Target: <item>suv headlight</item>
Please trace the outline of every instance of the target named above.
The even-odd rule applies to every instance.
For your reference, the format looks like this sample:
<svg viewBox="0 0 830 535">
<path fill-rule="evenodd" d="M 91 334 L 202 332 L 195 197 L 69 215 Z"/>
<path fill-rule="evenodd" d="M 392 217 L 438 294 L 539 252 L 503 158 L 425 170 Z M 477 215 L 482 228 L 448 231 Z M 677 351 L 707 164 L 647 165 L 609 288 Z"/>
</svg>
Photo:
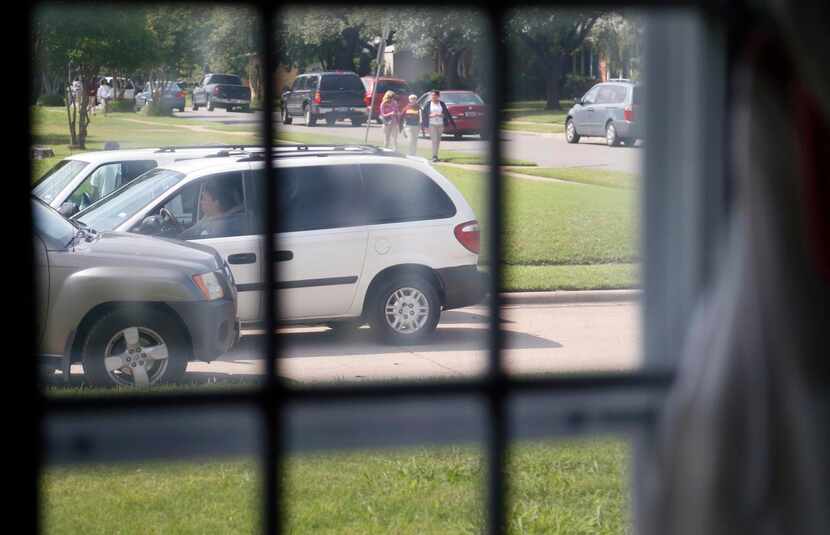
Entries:
<svg viewBox="0 0 830 535">
<path fill-rule="evenodd" d="M 211 272 L 198 275 L 194 275 L 192 278 L 194 282 L 204 296 L 206 300 L 215 300 L 224 297 L 224 291 L 219 281 L 214 273 Z"/>
</svg>

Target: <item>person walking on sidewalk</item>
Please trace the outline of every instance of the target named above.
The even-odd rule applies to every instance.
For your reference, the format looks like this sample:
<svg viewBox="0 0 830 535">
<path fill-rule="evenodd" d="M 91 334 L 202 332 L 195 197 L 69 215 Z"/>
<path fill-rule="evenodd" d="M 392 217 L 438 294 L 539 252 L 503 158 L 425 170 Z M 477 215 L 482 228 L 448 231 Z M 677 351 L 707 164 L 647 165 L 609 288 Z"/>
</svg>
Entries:
<svg viewBox="0 0 830 535">
<path fill-rule="evenodd" d="M 453 128 L 457 127 L 444 102 L 440 100 L 440 90 L 432 90 L 431 99 L 427 101 L 421 111 L 421 120 L 423 125 L 428 125 L 430 137 L 432 142 L 432 161 L 435 162 L 439 161 L 438 154 L 441 138 L 445 127 L 448 123 L 452 124 Z"/>
<path fill-rule="evenodd" d="M 416 155 L 417 141 L 420 128 L 420 115 L 421 111 L 417 103 L 417 95 L 411 94 L 408 98 L 409 102 L 404 108 L 401 115 L 404 128 L 404 134 L 408 139 L 408 155 Z"/>
<path fill-rule="evenodd" d="M 384 95 L 380 108 L 380 115 L 383 122 L 383 127 L 385 142 L 384 147 L 389 149 L 391 140 L 392 148 L 397 151 L 397 140 L 400 129 L 400 110 L 393 91 L 387 91 Z"/>
</svg>

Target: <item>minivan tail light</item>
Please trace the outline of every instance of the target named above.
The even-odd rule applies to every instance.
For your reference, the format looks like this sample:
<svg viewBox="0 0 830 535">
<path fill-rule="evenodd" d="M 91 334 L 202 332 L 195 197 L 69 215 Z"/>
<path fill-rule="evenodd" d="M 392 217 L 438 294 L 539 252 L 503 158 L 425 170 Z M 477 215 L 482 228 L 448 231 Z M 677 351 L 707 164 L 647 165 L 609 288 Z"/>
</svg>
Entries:
<svg viewBox="0 0 830 535">
<path fill-rule="evenodd" d="M 319 104 L 321 103 L 321 99 L 320 92 L 318 91 L 316 91 L 314 95 L 313 100 L 314 104 Z"/>
<path fill-rule="evenodd" d="M 367 107 L 371 105 L 371 94 L 370 92 L 366 92 L 364 98 L 364 102 Z"/>
<path fill-rule="evenodd" d="M 219 86 L 215 86 L 213 89 L 213 92 L 212 92 L 214 96 L 218 96 L 219 94 L 219 90 L 220 90 Z"/>
<path fill-rule="evenodd" d="M 478 221 L 474 220 L 457 225 L 454 230 L 454 234 L 457 240 L 467 249 L 475 254 L 479 254 L 480 250 L 480 227 Z"/>
<path fill-rule="evenodd" d="M 624 120 L 629 121 L 634 121 L 634 113 L 632 108 L 631 107 L 628 107 L 624 108 Z"/>
</svg>

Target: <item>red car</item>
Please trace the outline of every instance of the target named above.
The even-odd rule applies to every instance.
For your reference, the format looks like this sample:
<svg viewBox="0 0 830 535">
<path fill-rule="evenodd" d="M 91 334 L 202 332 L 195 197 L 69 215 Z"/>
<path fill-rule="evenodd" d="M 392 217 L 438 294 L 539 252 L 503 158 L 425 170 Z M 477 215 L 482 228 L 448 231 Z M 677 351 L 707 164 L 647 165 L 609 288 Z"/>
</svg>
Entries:
<svg viewBox="0 0 830 535">
<path fill-rule="evenodd" d="M 390 90 L 395 92 L 398 104 L 401 109 L 408 104 L 408 97 L 411 91 L 406 81 L 398 78 L 383 77 L 379 77 L 377 87 L 371 118 L 379 121 L 379 112 L 382 99 L 385 92 Z M 367 108 L 370 104 L 372 93 L 376 78 L 373 76 L 364 76 L 361 79 L 366 89 L 365 101 Z"/>
<path fill-rule="evenodd" d="M 485 128 L 485 115 L 486 107 L 484 102 L 479 95 L 472 91 L 462 90 L 441 90 L 440 98 L 446 105 L 455 123 L 457 129 L 450 123 L 445 126 L 444 134 L 452 135 L 458 140 L 464 135 L 479 135 L 482 139 L 486 139 Z M 418 100 L 418 104 L 421 109 L 431 97 L 431 92 L 426 92 Z M 421 132 L 424 137 L 428 137 L 427 126 L 422 124 Z"/>
</svg>

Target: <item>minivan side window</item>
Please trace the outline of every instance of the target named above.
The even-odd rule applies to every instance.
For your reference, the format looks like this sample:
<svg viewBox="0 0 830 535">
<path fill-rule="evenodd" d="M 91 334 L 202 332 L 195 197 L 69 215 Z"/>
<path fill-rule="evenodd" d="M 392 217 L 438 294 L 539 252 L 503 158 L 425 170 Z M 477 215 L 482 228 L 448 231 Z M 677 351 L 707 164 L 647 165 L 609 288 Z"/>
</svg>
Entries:
<svg viewBox="0 0 830 535">
<path fill-rule="evenodd" d="M 162 206 L 168 210 L 175 216 L 180 226 L 177 233 L 174 237 L 185 240 L 215 238 L 246 235 L 250 234 L 248 217 L 243 200 L 242 172 L 226 172 L 209 176 L 184 187 Z"/>
<path fill-rule="evenodd" d="M 590 90 L 584 95 L 583 100 L 584 104 L 596 104 L 597 93 L 599 89 L 599 86 L 596 86 Z"/>
<path fill-rule="evenodd" d="M 441 219 L 452 217 L 456 214 L 455 205 L 443 190 L 429 177 L 417 170 L 409 167 L 385 164 L 363 164 L 361 168 L 366 189 L 366 213 L 369 224 L 383 224 L 418 220 Z"/>
<path fill-rule="evenodd" d="M 284 215 L 281 231 L 286 232 L 304 231 L 364 225 L 363 193 L 359 169 L 357 165 L 339 165 L 337 166 L 320 166 L 281 168 L 276 213 Z"/>
</svg>

